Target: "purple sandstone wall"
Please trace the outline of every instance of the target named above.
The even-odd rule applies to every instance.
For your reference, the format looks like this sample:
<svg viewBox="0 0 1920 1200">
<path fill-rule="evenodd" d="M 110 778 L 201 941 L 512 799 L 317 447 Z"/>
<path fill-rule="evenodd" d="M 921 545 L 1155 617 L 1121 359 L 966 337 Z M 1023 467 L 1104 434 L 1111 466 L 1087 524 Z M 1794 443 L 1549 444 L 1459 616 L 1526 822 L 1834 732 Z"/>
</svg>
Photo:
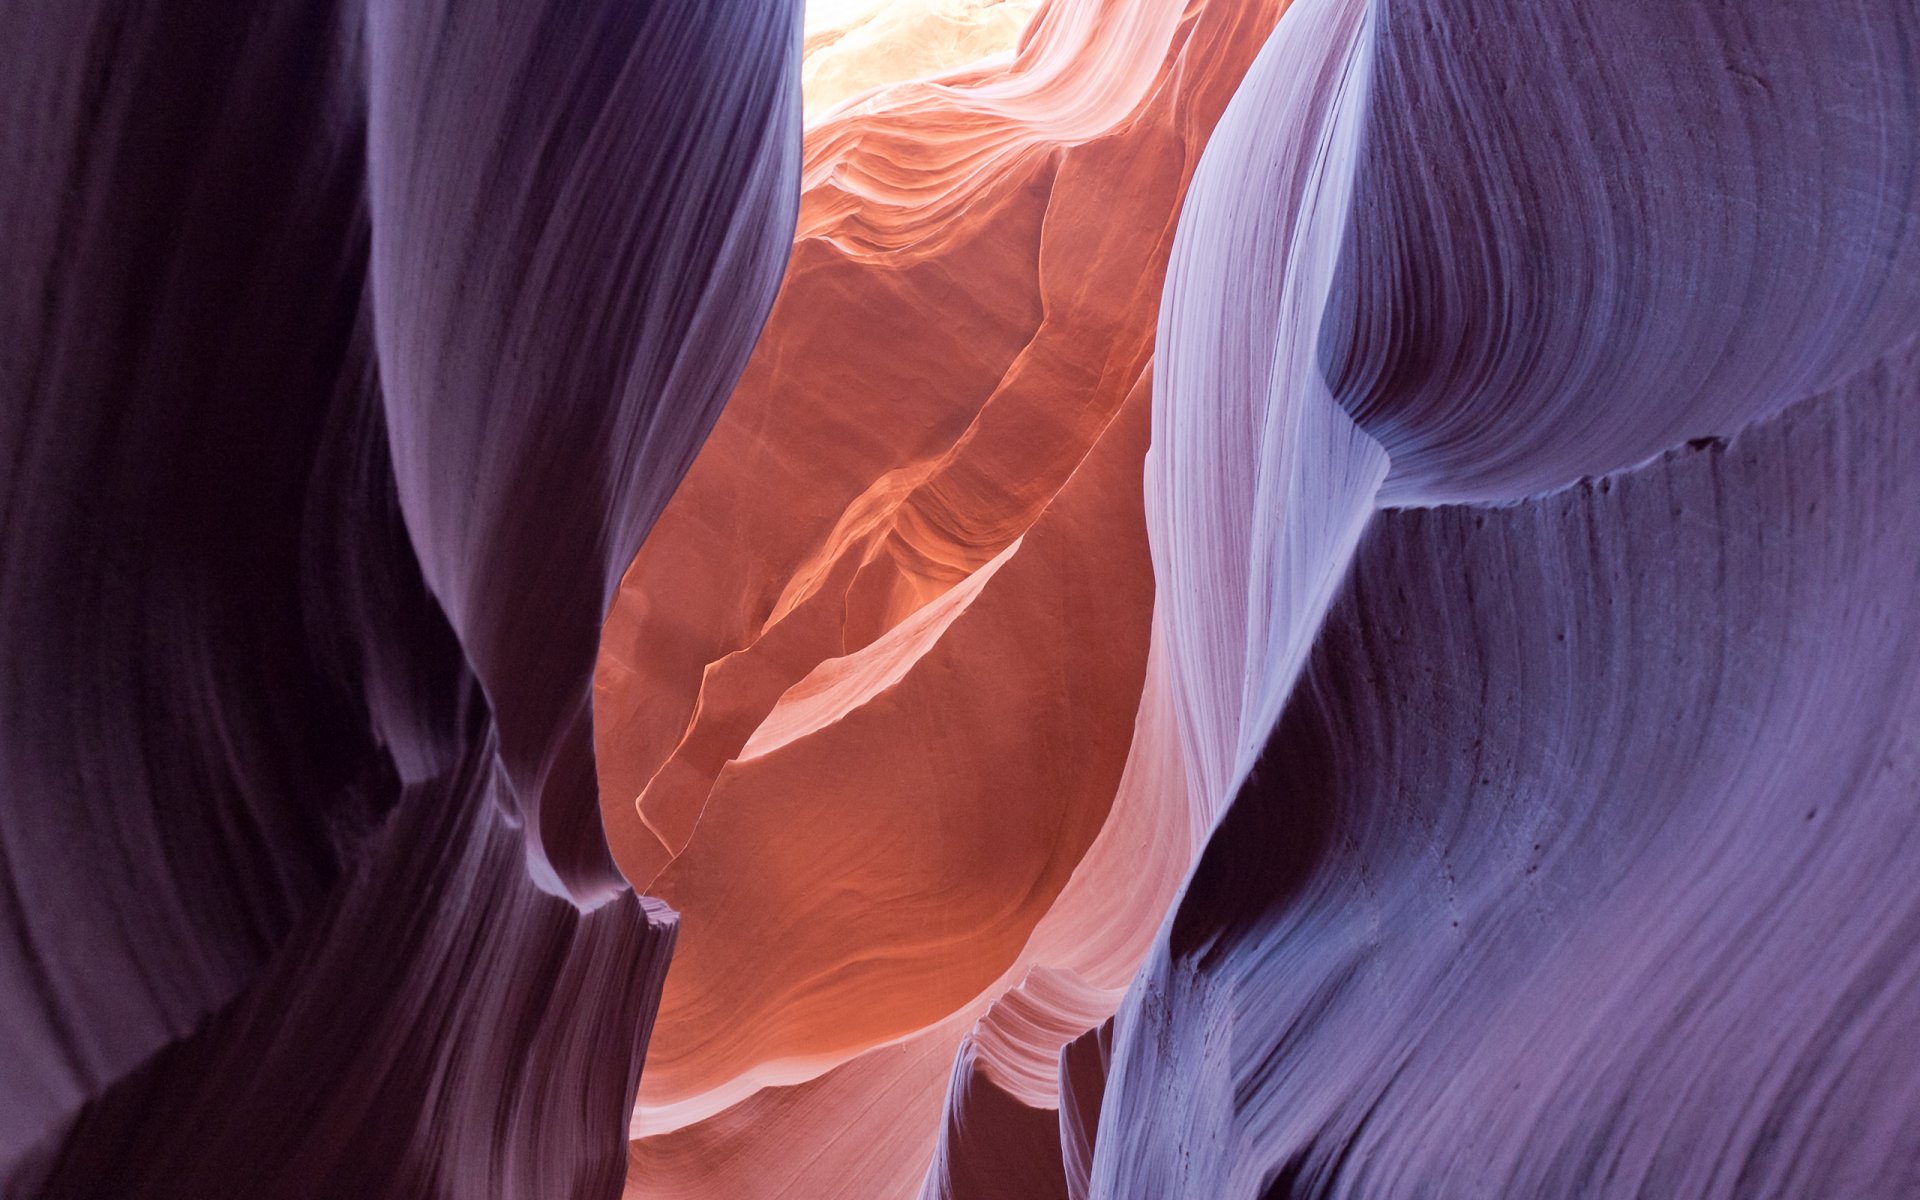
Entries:
<svg viewBox="0 0 1920 1200">
<path fill-rule="evenodd" d="M 0 23 L 0 229 L 4 482 L 0 489 L 0 875 L 1 1181 L 12 1194 L 127 1196 L 615 1196 L 625 1172 L 624 1132 L 674 928 L 671 913 L 626 891 L 600 839 L 587 710 L 600 617 L 622 572 L 718 413 L 771 302 L 791 240 L 797 191 L 797 12 L 787 3 L 85 3 L 21 6 Z"/>
</svg>

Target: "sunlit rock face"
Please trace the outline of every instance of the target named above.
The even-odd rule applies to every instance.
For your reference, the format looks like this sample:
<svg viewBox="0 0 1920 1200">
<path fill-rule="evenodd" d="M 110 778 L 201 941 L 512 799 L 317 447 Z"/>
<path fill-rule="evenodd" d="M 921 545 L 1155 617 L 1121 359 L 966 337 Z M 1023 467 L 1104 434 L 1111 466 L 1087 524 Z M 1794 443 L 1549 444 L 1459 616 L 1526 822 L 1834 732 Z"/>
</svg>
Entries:
<svg viewBox="0 0 1920 1200">
<path fill-rule="evenodd" d="M 478 0 L 72 2 L 10 13 L 0 47 L 0 946 L 0 1194 L 18 1197 L 1288 1200 L 1304 1197 L 1906 1197 L 1920 1190 L 1920 35 L 1910 1 L 954 0 Z"/>
<path fill-rule="evenodd" d="M 1011 55 L 1039 6 L 1039 0 L 814 0 L 806 4 L 802 73 L 805 112 L 810 123 L 853 99 L 905 80 L 945 76 L 962 67 L 989 71 Z"/>
<path fill-rule="evenodd" d="M 635 1195 L 909 1195 L 964 1166 L 969 1196 L 997 1186 L 993 1136 L 971 1136 L 984 1104 L 1013 1121 L 1059 1187 L 1058 1050 L 1112 1012 L 1191 856 L 1169 698 L 1149 655 L 1152 591 L 1141 488 L 1157 303 L 1182 193 L 1213 121 L 1279 14 L 1277 5 L 1080 2 L 1046 7 L 1012 59 L 883 89 L 809 128 L 799 238 L 770 326 L 711 439 L 643 550 L 606 623 L 596 704 L 606 827 L 623 871 L 682 913 L 683 928 L 635 1117 Z"/>
<path fill-rule="evenodd" d="M 0 36 L 0 324 L 0 612 L 0 1021 L 0 1189 L 11 1197 L 609 1197 L 622 1188 L 626 1126 L 675 925 L 671 911 L 628 890 L 600 834 L 589 724 L 592 668 L 604 606 L 738 376 L 785 266 L 798 196 L 798 12 L 783 3 L 58 5 L 11 13 Z"/>
</svg>

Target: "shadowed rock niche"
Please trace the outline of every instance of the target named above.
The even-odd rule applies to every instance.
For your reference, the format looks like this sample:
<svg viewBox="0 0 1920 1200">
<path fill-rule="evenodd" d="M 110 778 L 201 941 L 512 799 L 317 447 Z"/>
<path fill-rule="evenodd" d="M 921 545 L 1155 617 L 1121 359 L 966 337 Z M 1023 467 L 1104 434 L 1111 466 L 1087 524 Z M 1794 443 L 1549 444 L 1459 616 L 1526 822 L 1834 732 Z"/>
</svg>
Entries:
<svg viewBox="0 0 1920 1200">
<path fill-rule="evenodd" d="M 1920 158 L 1920 25 L 1909 2 L 1466 0 L 264 0 L 73 0 L 0 21 L 0 1033 L 0 1196 L 34 1198 L 1293 1200 L 1301 1196 L 1906 1197 L 1920 1184 Z"/>
<path fill-rule="evenodd" d="M 1859 407 L 1900 408 L 1906 391 L 1874 385 L 1840 417 L 1790 417 L 1878 363 L 1898 378 L 1914 295 L 1914 34 L 1889 5 L 1838 20 L 1630 2 L 1601 20 L 1569 2 L 1508 16 L 1413 3 L 1058 3 L 1038 5 L 857 3 L 810 15 L 801 219 L 780 299 L 730 405 L 622 587 L 605 629 L 597 691 L 603 815 L 622 870 L 684 917 L 634 1123 L 635 1196 L 1192 1196 L 1627 1189 L 1625 1178 L 1781 1194 L 1798 1175 L 1768 1157 L 1722 1176 L 1673 1146 L 1701 1127 L 1665 1111 L 1650 1142 L 1609 1141 L 1619 1113 L 1527 1073 L 1535 1059 L 1467 1023 L 1476 1000 L 1522 1006 L 1527 970 L 1603 973 L 1635 954 L 1605 880 L 1652 898 L 1685 883 L 1650 832 L 1624 702 L 1698 760 L 1663 792 L 1696 824 L 1717 804 L 1736 864 L 1788 853 L 1757 814 L 1819 737 L 1782 716 L 1783 759 L 1724 751 L 1713 708 L 1795 693 L 1792 662 L 1736 648 L 1780 588 L 1826 633 L 1894 619 L 1879 588 L 1911 586 L 1892 550 L 1912 527 L 1840 492 L 1892 467 L 1902 439 Z M 1541 1106 L 1537 1134 L 1486 1135 L 1484 1162 L 1426 1149 L 1409 1106 L 1482 1047 L 1487 1078 Z M 1867 539 L 1849 565 L 1803 576 L 1740 547 L 1786 520 L 1768 489 L 1788 488 Z M 1649 983 L 1723 996 L 1696 1036 L 1736 1036 L 1753 981 L 1811 979 L 1795 938 L 1745 939 L 1759 957 Z M 1590 1018 L 1536 999 L 1538 1037 L 1656 1047 L 1659 1006 Z M 1831 432 L 1877 449 L 1709 476 L 1684 456 L 1748 431 L 1741 462 Z M 1733 567 L 1660 579 L 1629 557 L 1572 564 L 1568 524 Z M 1817 901 L 1838 866 L 1811 858 L 1808 877 L 1750 886 L 1843 944 L 1839 913 Z M 1905 1102 L 1833 1059 L 1840 1095 L 1803 1125 L 1819 1169 L 1850 1105 Z M 1567 1166 L 1570 1144 L 1674 1159 L 1641 1169 Z M 1835 735 L 1868 757 L 1907 726 L 1865 718 Z M 1750 1061 L 1702 1055 L 1698 1088 L 1750 1079 Z M 1840 1037 L 1818 1006 L 1786 1019 L 1777 1037 Z M 1592 660 L 1513 664 L 1541 634 Z M 1883 1157 L 1838 1173 L 1882 1188 L 1908 1167 Z M 1406 1108 L 1398 1128 L 1341 1114 L 1375 1100 Z M 1638 1097 L 1655 1074 L 1619 1065 L 1607 1096 Z M 1910 856 L 1875 868 L 1892 892 L 1920 880 Z M 1903 927 L 1891 913 L 1857 929 L 1857 954 Z M 1368 1019 L 1406 1021 L 1398 1043 L 1368 1040 Z M 1608 471 L 1592 505 L 1552 499 Z M 1410 1055 L 1432 1060 L 1425 1081 L 1391 1074 Z M 1892 820 L 1879 800 L 1846 819 Z"/>
<path fill-rule="evenodd" d="M 798 9 L 782 3 L 193 2 L 165 6 L 81 1 L 10 14 L 0 35 L 0 356 L 0 779 L 0 1192 L 45 1197 L 613 1197 L 623 1185 L 626 1128 L 676 924 L 670 909 L 634 894 L 617 871 L 598 818 L 589 699 L 601 618 L 622 574 L 737 381 L 789 255 L 798 177 Z"/>
</svg>

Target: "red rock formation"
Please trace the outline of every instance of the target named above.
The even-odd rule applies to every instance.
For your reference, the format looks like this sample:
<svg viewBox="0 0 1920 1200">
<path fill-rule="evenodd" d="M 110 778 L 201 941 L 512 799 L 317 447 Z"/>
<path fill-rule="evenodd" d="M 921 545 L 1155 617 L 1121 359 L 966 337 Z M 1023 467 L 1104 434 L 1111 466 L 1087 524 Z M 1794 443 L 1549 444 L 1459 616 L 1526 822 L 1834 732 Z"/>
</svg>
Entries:
<svg viewBox="0 0 1920 1200">
<path fill-rule="evenodd" d="M 996 997 L 1036 968 L 1058 969 L 1075 999 L 1047 1035 L 1015 1040 L 1012 1096 L 1039 1111 L 1054 1108 L 1059 1045 L 1108 1016 L 1186 866 L 1190 837 L 1166 695 L 1147 657 L 1151 587 L 1139 486 L 1157 298 L 1181 194 L 1211 124 L 1279 12 L 1277 3 L 1093 3 L 1046 6 L 1011 63 L 880 90 L 809 131 L 796 253 L 766 335 L 705 449 L 635 563 L 604 633 L 596 705 L 605 823 L 619 863 L 636 885 L 671 902 L 684 921 L 637 1113 L 634 1182 L 644 1194 L 740 1196 L 910 1193 L 932 1154 L 955 1047 Z"/>
</svg>

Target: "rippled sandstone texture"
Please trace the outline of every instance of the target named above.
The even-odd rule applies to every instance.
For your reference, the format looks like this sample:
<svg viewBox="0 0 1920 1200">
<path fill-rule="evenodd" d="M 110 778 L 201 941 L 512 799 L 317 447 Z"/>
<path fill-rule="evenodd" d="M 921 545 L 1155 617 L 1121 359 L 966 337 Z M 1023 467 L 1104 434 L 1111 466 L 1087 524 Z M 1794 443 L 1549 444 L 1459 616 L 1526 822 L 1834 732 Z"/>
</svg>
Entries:
<svg viewBox="0 0 1920 1200">
<path fill-rule="evenodd" d="M 960 68 L 977 69 L 984 61 L 1010 55 L 1022 40 L 1040 0 L 812 0 L 807 4 L 802 66 L 804 109 L 809 123 L 848 102 L 904 80 L 939 77 Z"/>
<path fill-rule="evenodd" d="M 0 1188 L 43 1196 L 597 1196 L 620 1190 L 625 1127 L 675 926 L 669 910 L 626 889 L 600 835 L 590 737 L 590 682 L 601 616 L 623 570 L 719 411 L 769 306 L 791 239 L 797 166 L 797 14 L 788 4 L 69 4 L 22 7 L 0 29 L 0 256 L 9 266 L 0 298 L 0 538 L 0 777 L 0 990 Z"/>
<path fill-rule="evenodd" d="M 1057 1109 L 1059 1048 L 1111 1014 L 1190 858 L 1188 813 L 1166 798 L 1181 768 L 1164 690 L 1149 659 L 1151 586 L 1140 491 L 1158 294 L 1181 195 L 1209 128 L 1278 15 L 1278 4 L 1075 1 L 1044 6 L 1014 60 L 884 89 L 809 129 L 795 254 L 765 336 L 708 444 L 637 560 L 606 627 L 597 702 L 605 820 L 619 863 L 638 886 L 675 906 L 684 921 L 636 1114 L 632 1194 L 649 1196 L 910 1195 L 917 1190 L 1014 1195 L 1019 1189 L 980 1127 L 990 1109 L 1023 1130 L 1023 1166 L 1063 1187 Z"/>
<path fill-rule="evenodd" d="M 1 450 L 0 558 L 0 986 L 6 990 L 0 1190 L 29 1196 L 611 1196 L 811 1197 L 1902 1196 L 1920 1190 L 1919 1022 L 1920 562 L 1920 25 L 1903 5 L 1306 0 L 1272 3 L 856 1 L 806 39 L 785 4 L 398 5 L 77 5 L 17 14 L 0 29 Z M 799 73 L 823 104 L 797 156 Z M 732 406 L 663 517 L 660 512 L 730 392 Z"/>
<path fill-rule="evenodd" d="M 1920 29 L 1904 6 L 1468 4 L 1299 0 L 1223 116 L 1184 208 L 1163 306 L 1148 489 L 1162 628 L 1194 803 L 1225 810 L 1116 1022 L 1089 1186 L 1094 1196 L 1544 1195 L 1899 1196 L 1920 1187 L 1914 1075 L 1920 932 L 1920 629 L 1912 602 L 1920 581 L 1920 355 L 1913 315 L 1920 297 Z"/>
</svg>

